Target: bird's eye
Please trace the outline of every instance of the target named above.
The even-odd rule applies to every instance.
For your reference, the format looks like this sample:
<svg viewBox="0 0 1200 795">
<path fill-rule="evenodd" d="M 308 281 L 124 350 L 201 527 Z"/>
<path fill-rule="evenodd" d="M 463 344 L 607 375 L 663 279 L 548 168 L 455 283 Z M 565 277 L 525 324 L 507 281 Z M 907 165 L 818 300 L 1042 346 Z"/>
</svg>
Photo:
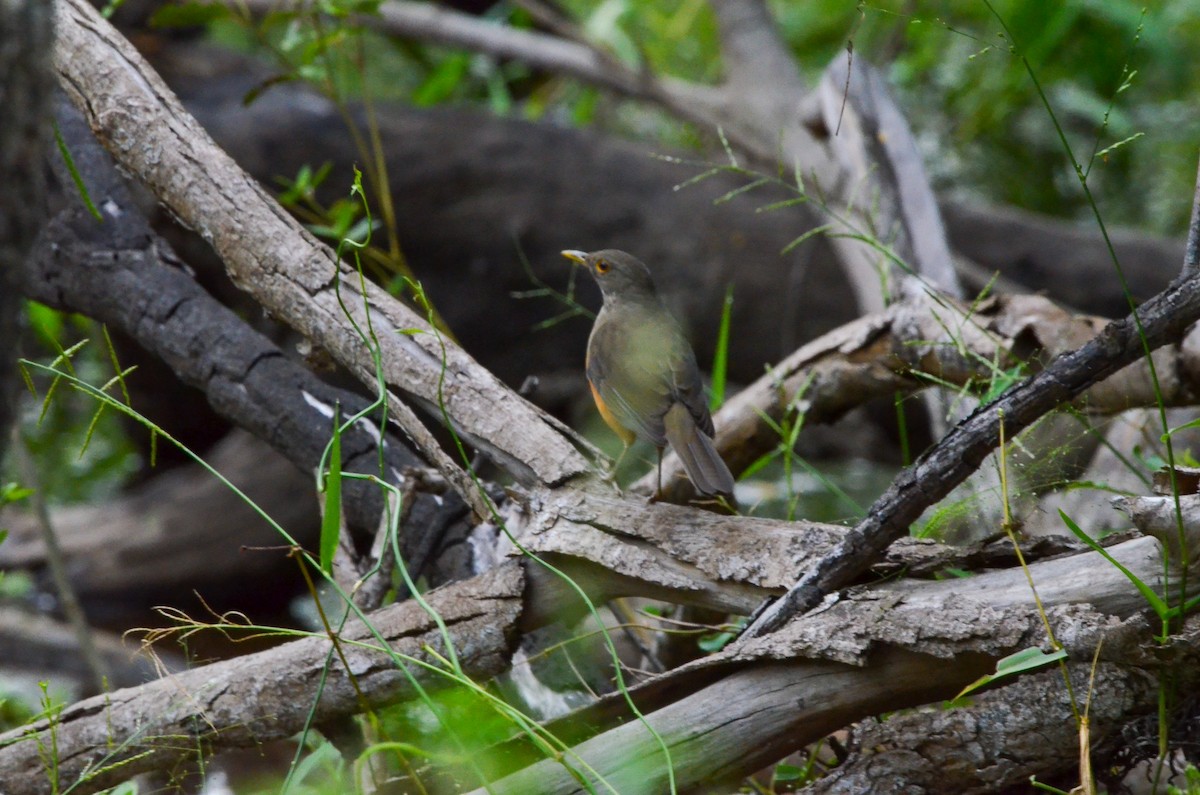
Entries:
<svg viewBox="0 0 1200 795">
<path fill-rule="evenodd" d="M 602 274 L 607 273 L 610 269 L 610 265 L 607 261 L 600 259 L 595 262 L 595 270 L 598 274 Z"/>
</svg>

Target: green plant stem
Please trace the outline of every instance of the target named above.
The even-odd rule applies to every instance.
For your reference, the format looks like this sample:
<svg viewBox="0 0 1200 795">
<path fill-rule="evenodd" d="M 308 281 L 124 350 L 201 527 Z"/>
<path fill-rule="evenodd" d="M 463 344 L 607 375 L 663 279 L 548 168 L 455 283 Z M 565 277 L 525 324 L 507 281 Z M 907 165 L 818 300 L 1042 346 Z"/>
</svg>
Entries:
<svg viewBox="0 0 1200 795">
<path fill-rule="evenodd" d="M 1002 496 L 1003 528 L 1012 545 L 1020 567 L 1025 576 L 1034 600 L 1038 614 L 1042 621 L 1048 638 L 1055 651 L 1062 651 L 1063 647 L 1057 640 L 1049 620 L 1014 530 L 1009 499 L 1004 414 L 999 415 L 999 440 L 998 455 Z M 1059 659 L 1059 664 L 1076 724 L 1081 726 L 1081 715 L 1074 692 L 1069 671 L 1065 659 Z"/>
<path fill-rule="evenodd" d="M 32 457 L 26 442 L 18 430 L 14 427 L 13 434 L 13 454 L 22 478 L 32 490 L 30 497 L 41 534 L 48 568 L 64 613 L 74 635 L 84 662 L 92 677 L 92 684 L 97 693 L 106 692 L 112 674 L 96 647 L 93 634 L 77 594 L 70 581 L 64 556 L 49 511 L 37 466 Z"/>
<path fill-rule="evenodd" d="M 984 0 L 984 4 L 999 22 L 1030 79 L 1054 127 L 1063 150 L 1071 162 L 1087 202 L 1097 223 L 1130 309 L 1133 320 L 1144 349 L 1144 355 L 1157 400 L 1157 408 L 1167 454 L 1168 475 L 1174 504 L 1178 539 L 1181 559 L 1175 563 L 1180 567 L 1179 605 L 1186 604 L 1189 561 L 1173 448 L 1158 374 L 1134 299 L 1105 223 L 1088 185 L 1087 174 L 1074 155 L 1068 139 L 1031 64 L 1025 55 L 1016 51 L 1016 42 L 1003 18 L 995 9 L 990 0 Z M 1160 678 L 1158 717 L 1160 764 L 1166 756 L 1169 700 L 1165 692 L 1165 676 Z M 1164 589 L 1169 581 L 1171 563 L 1164 544 L 1163 553 Z M 1163 643 L 1171 629 L 1171 622 L 1164 621 Z M 1184 273 L 1189 273 L 1186 255 Z M 1183 622 L 1182 609 L 1178 621 Z"/>
</svg>

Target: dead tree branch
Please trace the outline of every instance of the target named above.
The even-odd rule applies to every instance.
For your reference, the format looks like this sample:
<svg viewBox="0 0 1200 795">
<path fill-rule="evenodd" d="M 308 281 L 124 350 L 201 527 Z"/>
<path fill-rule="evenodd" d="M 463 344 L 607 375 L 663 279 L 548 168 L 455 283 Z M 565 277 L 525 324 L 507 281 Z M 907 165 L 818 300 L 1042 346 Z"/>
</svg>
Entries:
<svg viewBox="0 0 1200 795">
<path fill-rule="evenodd" d="M 738 779 L 850 723 L 854 714 L 877 714 L 881 704 L 914 705 L 951 697 L 981 674 L 992 671 L 997 658 L 1045 642 L 1045 627 L 1031 602 L 1024 572 L 1013 569 L 964 579 L 921 584 L 908 581 L 880 585 L 845 597 L 799 618 L 772 635 L 744 643 L 665 674 L 633 690 L 632 695 L 672 751 L 680 788 Z M 1030 566 L 1056 634 L 1074 659 L 1089 659 L 1102 638 L 1108 653 L 1101 658 L 1150 671 L 1158 670 L 1153 654 L 1143 650 L 1145 602 L 1127 578 L 1097 555 L 1086 554 Z M 667 775 L 657 743 L 643 725 L 616 717 L 622 708 L 618 693 L 572 717 L 589 725 L 609 727 L 573 749 L 623 795 L 663 792 Z M 551 792 L 573 793 L 586 791 L 565 769 L 552 761 L 538 763 L 490 785 L 492 792 L 528 792 L 535 786 Z M 1150 539 L 1139 539 L 1110 549 L 1124 564 L 1163 587 L 1159 546 Z M 1113 701 L 1102 709 L 1114 719 L 1097 732 L 1118 724 L 1125 694 L 1107 691 Z M 1046 679 L 1053 696 L 1063 698 L 1063 679 Z"/>
<path fill-rule="evenodd" d="M 805 536 L 828 534 L 828 529 L 701 515 L 683 508 L 618 500 L 600 491 L 573 435 L 508 391 L 463 352 L 437 336 L 420 317 L 344 270 L 217 149 L 123 40 L 83 0 L 56 0 L 62 34 L 55 56 L 62 81 L 119 162 L 215 247 L 243 288 L 373 386 L 375 365 L 360 336 L 345 327 L 345 315 L 376 329 L 388 390 L 448 414 L 456 429 L 506 467 L 519 480 L 505 525 L 558 557 L 579 556 L 571 574 L 601 598 L 627 593 L 650 593 L 726 609 L 743 608 L 810 560 Z M 763 638 L 753 633 L 725 652 L 652 681 L 635 694 L 685 755 L 689 782 L 737 776 L 826 730 L 881 708 L 881 688 L 848 687 L 825 699 L 807 698 L 805 730 L 782 731 L 790 717 L 758 700 L 743 736 L 720 751 L 693 738 L 719 738 L 728 718 L 710 708 L 714 697 L 726 704 L 754 690 L 766 698 L 806 695 L 825 672 L 858 684 L 860 670 L 880 677 L 903 703 L 917 703 L 971 678 L 1002 655 L 1039 641 L 1043 631 L 1021 571 L 1007 571 L 936 583 L 894 582 L 839 599 Z M 78 792 L 175 760 L 198 744 L 248 743 L 293 733 L 314 702 L 320 720 L 361 710 L 347 675 L 336 666 L 319 702 L 315 688 L 328 658 L 329 640 L 311 637 L 240 667 L 231 662 L 72 707 L 54 719 L 0 738 L 0 777 L 37 792 L 50 786 L 39 778 L 40 750 L 57 737 L 61 772 L 72 781 L 88 773 Z M 1139 355 L 1141 340 L 1125 320 L 972 418 L 897 483 L 866 525 L 832 541 L 836 550 L 865 549 L 870 553 L 849 559 L 823 554 L 815 568 L 819 589 L 858 576 L 943 484 L 975 464 L 994 443 L 999 407 L 1010 430 L 1025 425 Z M 557 618 L 564 600 L 530 562 L 508 563 L 431 596 L 471 676 L 486 677 L 507 666 L 517 632 Z M 1090 649 L 1122 619 L 1137 622 L 1145 603 L 1127 579 L 1096 555 L 1083 555 L 1033 566 L 1054 621 L 1077 652 Z M 628 760 L 656 753 L 633 722 L 577 749 L 607 776 L 628 776 Z M 377 613 L 388 644 L 416 657 L 441 644 L 430 618 L 414 605 L 402 604 Z M 1141 320 L 1152 345 L 1178 335 L 1200 309 L 1200 299 L 1178 285 L 1146 306 Z M 412 693 L 411 683 L 389 658 L 355 648 L 350 668 L 380 704 Z M 1162 570 L 1157 542 L 1141 538 L 1112 552 L 1142 579 L 1157 584 Z M 491 511 L 457 465 L 443 459 L 440 468 L 481 515 Z M 723 526 L 759 540 L 754 548 L 697 546 Z M 545 783 L 567 774 L 543 764 L 515 775 Z M 661 776 L 634 785 L 661 792 Z M 441 677 L 425 670 L 415 675 L 432 683 Z"/>
<path fill-rule="evenodd" d="M 213 142 L 133 48 L 86 4 L 77 0 L 55 3 L 60 27 L 54 62 L 62 85 L 119 164 L 135 173 L 177 217 L 201 234 L 223 258 L 235 283 L 255 296 L 272 314 L 324 348 L 371 389 L 377 388 L 371 344 L 360 335 L 373 328 L 384 371 L 389 406 L 396 415 L 410 410 L 396 398 L 399 393 L 421 403 L 438 417 L 444 409 L 468 442 L 484 450 L 525 483 L 557 484 L 592 471 L 576 446 L 584 444 L 571 431 L 511 392 L 461 350 L 438 334 L 425 319 L 333 259 L 333 254 L 287 214 Z M 491 512 L 459 465 L 432 449 L 422 449 L 481 518 Z M 252 252 L 245 244 L 249 239 L 260 241 Z"/>
<path fill-rule="evenodd" d="M 851 729 L 851 757 L 811 788 L 817 793 L 850 793 L 868 790 L 902 793 L 912 786 L 966 793 L 983 793 L 1018 784 L 1035 774 L 1042 778 L 1057 771 L 1079 775 L 1080 731 L 1071 701 L 1064 697 L 1060 672 L 1044 672 L 982 695 L 967 706 L 949 711 L 931 706 L 882 723 L 869 720 Z M 1077 686 L 1087 683 L 1086 700 L 1091 732 L 1089 751 L 1102 745 L 1103 735 L 1141 715 L 1151 715 L 1158 706 L 1161 682 L 1147 669 L 1110 662 L 1144 655 L 1144 633 L 1119 631 L 1104 636 L 1105 654 L 1094 672 L 1089 659 L 1074 654 L 1069 673 Z M 1116 498 L 1113 503 L 1130 514 L 1139 530 L 1158 539 L 1168 549 L 1168 559 L 1177 562 L 1194 557 L 1194 550 L 1185 555 L 1180 547 L 1179 520 L 1183 522 L 1186 538 L 1194 541 L 1200 522 L 1200 497 L 1191 492 L 1180 498 L 1181 516 L 1177 515 L 1174 498 L 1163 496 Z M 1172 639 L 1171 676 L 1191 677 L 1197 668 L 1196 624 L 1195 620 Z"/>
<path fill-rule="evenodd" d="M 634 692 L 645 711 L 662 710 L 653 721 L 685 715 L 686 737 L 716 731 L 727 720 L 705 700 L 718 695 L 725 704 L 736 694 L 768 682 L 800 695 L 815 686 L 825 693 L 796 719 L 753 701 L 747 705 L 746 732 L 687 775 L 745 775 L 772 753 L 779 757 L 828 731 L 899 702 L 915 704 L 944 696 L 979 675 L 995 658 L 1040 640 L 1043 625 L 1029 604 L 1025 575 L 1016 569 L 933 583 L 905 580 L 876 587 L 790 624 L 783 632 L 659 677 Z M 339 663 L 331 661 L 329 680 L 318 700 L 317 687 L 331 648 L 328 639 L 314 636 L 267 652 L 207 666 L 74 705 L 56 717 L 0 736 L 0 779 L 23 784 L 11 790 L 18 795 L 50 791 L 38 750 L 56 738 L 61 782 L 85 778 L 74 791 L 93 792 L 140 771 L 169 767 L 202 749 L 245 747 L 298 732 L 315 700 L 320 720 L 355 714 L 364 708 Z M 584 586 L 595 601 L 633 593 L 723 609 L 743 610 L 789 579 L 794 565 L 818 558 L 836 542 L 837 528 L 717 516 L 676 506 L 579 499 L 553 492 L 526 496 L 523 509 L 507 520 L 526 542 Z M 517 634 L 584 610 L 567 586 L 530 559 L 505 563 L 484 575 L 437 590 L 428 600 L 445 621 L 467 676 L 484 680 L 507 667 Z M 1039 562 L 1032 567 L 1047 604 L 1074 628 L 1066 634 L 1088 649 L 1116 617 L 1136 616 L 1145 604 L 1127 579 L 1096 554 Z M 379 706 L 413 696 L 408 673 L 428 688 L 444 681 L 444 674 L 410 665 L 408 672 L 380 653 L 353 645 L 373 639 L 358 625 L 342 637 L 358 684 L 370 705 Z M 434 622 L 411 600 L 371 614 L 370 620 L 397 653 L 421 658 L 426 644 L 442 647 Z M 1153 586 L 1162 571 L 1157 543 L 1143 538 L 1109 551 Z M 584 716 L 586 726 L 627 718 L 623 702 L 604 701 Z M 634 755 L 655 753 L 643 735 L 625 733 L 621 744 Z M 906 547 L 921 556 L 928 545 L 911 541 L 895 550 L 901 562 Z M 602 532 L 602 521 L 618 523 L 625 532 Z M 1082 602 L 1093 607 L 1075 610 L 1066 606 Z"/>
<path fill-rule="evenodd" d="M 370 617 L 373 631 L 356 622 L 341 635 L 340 646 L 351 667 L 350 676 L 338 661 L 327 638 L 312 637 L 275 649 L 170 675 L 149 684 L 109 693 L 76 703 L 50 718 L 4 734 L 0 742 L 0 774 L 10 795 L 49 793 L 52 787 L 41 749 L 55 754 L 57 781 L 78 783 L 75 792 L 97 792 L 144 771 L 168 770 L 197 753 L 220 747 L 250 747 L 294 734 L 306 727 L 312 705 L 317 703 L 316 722 L 357 713 L 364 708 L 359 692 L 368 694 L 373 705 L 417 696 L 418 689 L 445 683 L 447 673 L 426 649 L 445 651 L 437 623 L 412 600 L 381 610 Z M 430 595 L 428 601 L 445 622 L 463 668 L 472 678 L 487 679 L 508 667 L 515 645 L 523 588 L 520 564 L 513 563 Z"/>
<path fill-rule="evenodd" d="M 1039 295 L 997 296 L 972 305 L 943 296 L 917 295 L 874 315 L 858 319 L 806 344 L 773 367 L 765 375 L 730 399 L 715 417 L 718 449 L 733 471 L 740 471 L 778 444 L 778 433 L 771 426 L 791 415 L 809 425 L 836 421 L 851 409 L 898 392 L 907 393 L 937 385 L 962 388 L 967 393 L 978 392 L 1015 366 L 1035 372 L 1052 358 L 1071 352 L 1093 339 L 1104 326 L 1104 319 L 1071 314 Z M 1155 353 L 1157 388 L 1145 360 L 1134 362 L 1086 388 L 1074 402 L 1080 410 L 1093 415 L 1109 415 L 1140 406 L 1193 404 L 1200 392 L 1200 360 L 1191 352 L 1200 342 L 1200 332 L 1192 331 L 1176 345 L 1164 346 Z M 691 494 L 676 458 L 664 459 L 664 493 L 677 502 Z M 640 492 L 654 487 L 648 476 L 633 487 Z"/>
<path fill-rule="evenodd" d="M 1178 280 L 1165 291 L 1146 303 L 1133 315 L 1108 325 L 1099 335 L 1075 351 L 1057 357 L 1045 370 L 1014 387 L 960 424 L 902 473 L 868 511 L 867 518 L 846 536 L 835 553 L 807 572 L 786 596 L 772 605 L 747 631 L 746 637 L 758 637 L 782 626 L 788 619 L 815 607 L 823 597 L 860 574 L 881 551 L 908 531 L 909 525 L 928 507 L 965 479 L 998 444 L 1002 425 L 1009 438 L 1043 415 L 1082 394 L 1085 390 L 1152 350 L 1177 339 L 1200 317 L 1200 285 L 1193 280 Z"/>
<path fill-rule="evenodd" d="M 165 362 L 184 383 L 202 390 L 216 411 L 272 446 L 311 478 L 331 435 L 334 407 L 340 407 L 342 421 L 372 404 L 360 395 L 327 384 L 232 311 L 213 299 L 186 270 L 168 243 L 151 229 L 104 151 L 72 108 L 64 102 L 59 112 L 59 128 L 88 189 L 104 216 L 101 222 L 87 213 L 64 166 L 57 164 L 56 215 L 44 229 L 37 249 L 21 269 L 23 294 L 54 307 L 86 314 L 125 334 Z M 347 472 L 381 474 L 378 441 L 385 432 L 376 416 L 365 418 L 342 435 L 343 469 Z M 361 537 L 373 534 L 383 515 L 383 501 L 378 488 L 350 478 L 345 483 L 348 526 Z M 399 438 L 393 435 L 383 447 L 383 476 L 395 481 L 404 470 L 424 464 Z M 431 524 L 441 511 L 427 498 L 415 510 L 421 525 Z"/>
<path fill-rule="evenodd" d="M 0 461 L 4 458 L 11 436 L 10 429 L 16 418 L 17 396 L 22 384 L 16 364 L 20 327 L 21 303 L 17 274 L 21 263 L 32 248 L 43 210 L 41 199 L 45 188 L 40 168 L 41 158 L 49 139 L 50 97 L 53 80 L 49 59 L 53 37 L 53 15 L 47 4 L 34 0 L 16 0 L 0 6 L 0 93 L 5 109 L 6 121 L 0 128 L 0 205 L 5 209 L 0 215 L 0 346 L 0 410 Z"/>
<path fill-rule="evenodd" d="M 890 543 L 905 534 L 912 521 L 971 474 L 1000 441 L 1002 432 L 1011 437 L 1056 407 L 1081 395 L 1088 388 L 1144 355 L 1147 359 L 1162 345 L 1182 339 L 1186 331 L 1200 316 L 1200 282 L 1181 274 L 1170 286 L 1121 320 L 1110 323 L 1095 338 L 1076 350 L 1059 356 L 1040 373 L 1014 387 L 964 421 L 902 472 L 870 509 L 866 518 L 844 538 L 837 551 L 805 574 L 787 594 L 764 611 L 747 630 L 745 637 L 753 638 L 779 628 L 792 617 L 814 608 L 822 598 L 859 575 Z"/>
</svg>

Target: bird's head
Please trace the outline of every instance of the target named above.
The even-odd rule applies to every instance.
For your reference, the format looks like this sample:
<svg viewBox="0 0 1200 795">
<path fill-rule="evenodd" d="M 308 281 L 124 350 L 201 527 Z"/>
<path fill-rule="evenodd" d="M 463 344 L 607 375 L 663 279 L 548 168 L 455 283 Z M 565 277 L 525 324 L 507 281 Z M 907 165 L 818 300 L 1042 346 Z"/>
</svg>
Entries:
<svg viewBox="0 0 1200 795">
<path fill-rule="evenodd" d="M 655 300 L 658 295 L 649 270 L 646 265 L 633 256 L 623 251 L 612 249 L 606 249 L 589 253 L 576 250 L 565 250 L 561 252 L 564 257 L 587 268 L 601 289 L 605 299 L 630 299 Z"/>
</svg>

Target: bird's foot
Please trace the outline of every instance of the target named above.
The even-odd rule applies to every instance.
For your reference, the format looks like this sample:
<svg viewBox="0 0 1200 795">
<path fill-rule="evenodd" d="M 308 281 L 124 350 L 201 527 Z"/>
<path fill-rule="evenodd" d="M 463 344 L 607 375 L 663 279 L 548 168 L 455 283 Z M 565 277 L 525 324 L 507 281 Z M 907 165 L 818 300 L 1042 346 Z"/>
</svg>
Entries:
<svg viewBox="0 0 1200 795">
<path fill-rule="evenodd" d="M 625 495 L 617 480 L 615 466 L 614 468 L 601 474 L 601 480 L 611 486 L 620 498 L 624 498 Z"/>
</svg>

